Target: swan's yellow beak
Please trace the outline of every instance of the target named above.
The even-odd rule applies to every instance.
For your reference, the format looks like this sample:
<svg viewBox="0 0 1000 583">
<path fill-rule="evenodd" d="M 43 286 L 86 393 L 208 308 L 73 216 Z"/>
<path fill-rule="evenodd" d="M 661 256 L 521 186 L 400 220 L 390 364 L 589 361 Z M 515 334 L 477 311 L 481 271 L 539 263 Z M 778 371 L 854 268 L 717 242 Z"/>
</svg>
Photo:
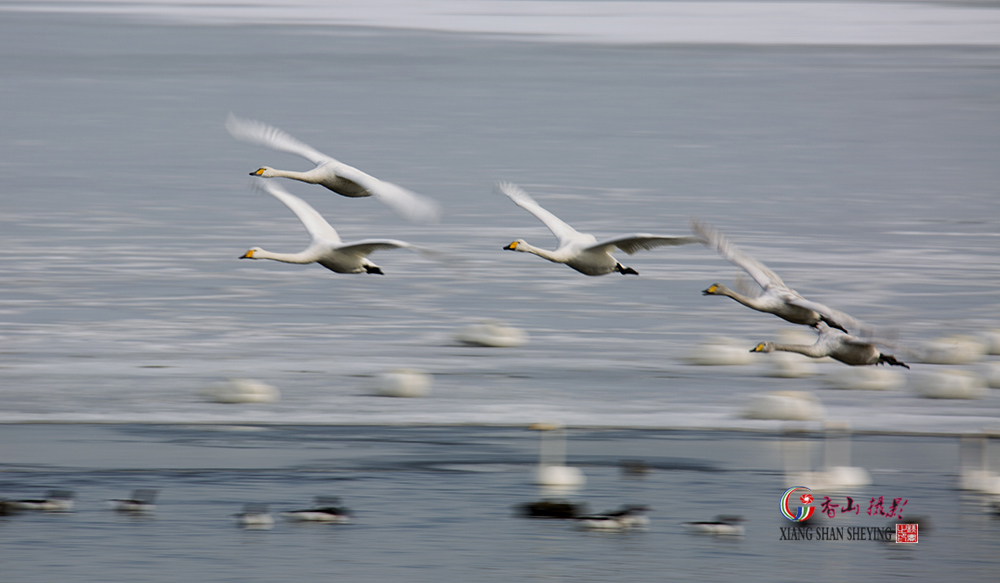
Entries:
<svg viewBox="0 0 1000 583">
<path fill-rule="evenodd" d="M 247 251 L 244 255 L 240 256 L 240 259 L 253 258 L 254 252 L 252 249 Z"/>
<path fill-rule="evenodd" d="M 260 176 L 264 173 L 265 169 L 263 168 L 259 168 L 259 169 L 255 171 L 250 173 L 251 176 Z"/>
<path fill-rule="evenodd" d="M 764 343 L 759 343 L 759 344 L 749 351 L 750 352 L 763 352 L 764 348 Z"/>
<path fill-rule="evenodd" d="M 505 250 L 516 250 L 517 245 L 518 245 L 517 241 L 514 241 L 507 246 L 502 248 Z"/>
<path fill-rule="evenodd" d="M 711 286 L 703 291 L 703 295 L 713 295 L 717 293 L 718 288 L 718 284 L 712 284 Z"/>
</svg>

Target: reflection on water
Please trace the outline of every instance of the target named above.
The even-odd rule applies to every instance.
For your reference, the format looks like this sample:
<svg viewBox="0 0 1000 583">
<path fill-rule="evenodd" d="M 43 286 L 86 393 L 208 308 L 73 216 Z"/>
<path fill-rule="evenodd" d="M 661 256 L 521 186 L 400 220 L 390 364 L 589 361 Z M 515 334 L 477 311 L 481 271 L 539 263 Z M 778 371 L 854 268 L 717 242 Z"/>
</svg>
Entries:
<svg viewBox="0 0 1000 583">
<path fill-rule="evenodd" d="M 956 494 L 959 440 L 945 437 L 854 436 L 852 463 L 871 469 L 871 485 L 815 491 L 816 517 L 807 527 L 883 528 L 893 520 L 867 510 L 882 496 L 886 513 L 899 497 L 905 523 L 920 520 L 920 543 L 906 550 L 878 541 L 780 540 L 790 524 L 777 509 L 783 489 L 782 449 L 787 440 L 781 435 L 633 430 L 572 431 L 567 463 L 587 470 L 587 485 L 558 499 L 582 512 L 607 512 L 629 505 L 648 506 L 649 523 L 641 528 L 582 530 L 569 518 L 524 518 L 524 505 L 555 498 L 533 483 L 538 436 L 524 429 L 469 427 L 261 427 L 210 427 L 102 425 L 0 425 L 1 442 L 24 445 L 4 452 L 2 497 L 36 497 L 45 487 L 71 489 L 77 494 L 73 513 L 24 512 L 0 517 L 0 547 L 20 558 L 4 566 L 10 580 L 35 581 L 39 576 L 77 581 L 133 579 L 165 581 L 188 575 L 203 580 L 328 576 L 331 569 L 348 578 L 385 582 L 399 578 L 502 581 L 535 577 L 581 580 L 627 576 L 633 581 L 661 581 L 665 569 L 685 579 L 743 570 L 746 581 L 769 581 L 783 578 L 789 562 L 805 553 L 818 566 L 817 581 L 909 576 L 933 581 L 960 566 L 964 580 L 989 581 L 996 551 L 996 521 L 987 514 L 988 497 Z M 350 524 L 294 523 L 281 519 L 279 513 L 303 508 L 303 500 L 333 496 L 352 511 Z M 158 489 L 157 508 L 138 517 L 115 511 L 105 502 L 131 489 Z M 741 516 L 742 535 L 694 536 L 686 523 L 711 521 L 717 515 Z M 234 513 L 267 512 L 274 521 L 235 528 Z M 646 469 L 640 478 L 621 474 L 619 460 L 641 458 Z M 841 512 L 849 496 L 859 513 Z M 822 438 L 800 434 L 795 439 L 817 441 Z"/>
</svg>

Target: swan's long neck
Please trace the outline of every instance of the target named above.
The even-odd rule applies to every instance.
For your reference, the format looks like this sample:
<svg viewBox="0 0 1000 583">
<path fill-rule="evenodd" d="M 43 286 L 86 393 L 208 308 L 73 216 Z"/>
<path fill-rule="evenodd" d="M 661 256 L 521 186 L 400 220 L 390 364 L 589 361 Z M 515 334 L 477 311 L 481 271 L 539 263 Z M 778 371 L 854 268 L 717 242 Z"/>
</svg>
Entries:
<svg viewBox="0 0 1000 583">
<path fill-rule="evenodd" d="M 272 169 L 271 170 L 268 177 L 280 177 L 293 179 L 316 185 L 319 181 L 314 171 L 303 172 L 286 170 Z"/>
<path fill-rule="evenodd" d="M 724 286 L 719 285 L 715 293 L 729 297 L 746 306 L 759 311 L 763 311 L 762 308 L 761 302 L 756 298 L 745 296 L 734 291 Z"/>
<path fill-rule="evenodd" d="M 517 250 L 518 251 L 526 252 L 534 254 L 552 262 L 559 263 L 564 263 L 565 260 L 552 251 L 545 249 L 536 247 L 527 243 L 519 243 Z"/>
<path fill-rule="evenodd" d="M 261 249 L 254 252 L 253 259 L 268 259 L 287 263 L 298 264 L 308 264 L 316 261 L 318 257 L 316 251 L 310 248 L 297 253 L 281 253 L 271 252 Z"/>
<path fill-rule="evenodd" d="M 790 352 L 802 354 L 810 357 L 817 358 L 823 357 L 828 355 L 828 351 L 817 344 L 811 345 L 783 344 L 774 343 L 771 350 Z"/>
</svg>

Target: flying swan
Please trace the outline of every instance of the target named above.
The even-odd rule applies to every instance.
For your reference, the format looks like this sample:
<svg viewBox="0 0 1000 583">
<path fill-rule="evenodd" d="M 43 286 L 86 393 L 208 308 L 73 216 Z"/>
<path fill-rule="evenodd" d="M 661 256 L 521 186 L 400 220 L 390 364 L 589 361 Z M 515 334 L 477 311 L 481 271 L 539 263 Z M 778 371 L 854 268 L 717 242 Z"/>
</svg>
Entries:
<svg viewBox="0 0 1000 583">
<path fill-rule="evenodd" d="M 278 177 L 290 178 L 313 184 L 319 184 L 338 194 L 349 197 L 374 197 L 408 220 L 422 222 L 434 222 L 439 216 L 438 205 L 433 201 L 394 184 L 377 179 L 358 169 L 346 164 L 318 151 L 281 130 L 258 121 L 240 118 L 230 113 L 226 121 L 226 128 L 233 137 L 241 141 L 264 146 L 277 150 L 301 156 L 314 163 L 317 167 L 305 172 L 279 170 L 264 165 L 249 175 L 265 178 Z"/>
<path fill-rule="evenodd" d="M 858 321 L 844 313 L 832 309 L 822 304 L 807 300 L 786 285 L 774 272 L 739 249 L 715 228 L 693 219 L 691 223 L 693 232 L 703 238 L 707 246 L 714 249 L 725 259 L 746 271 L 753 280 L 763 288 L 763 293 L 757 297 L 749 297 L 736 292 L 719 283 L 715 283 L 703 291 L 703 295 L 720 295 L 727 296 L 748 307 L 759 311 L 773 314 L 790 322 L 814 327 L 821 322 L 847 333 L 845 326 L 858 327 Z"/>
<path fill-rule="evenodd" d="M 551 251 L 533 246 L 521 239 L 516 240 L 502 249 L 513 251 L 531 253 L 555 263 L 562 263 L 586 275 L 597 276 L 613 272 L 638 275 L 637 271 L 618 262 L 609 252 L 615 247 L 630 255 L 642 250 L 648 250 L 663 246 L 676 246 L 703 242 L 700 238 L 691 236 L 675 237 L 646 234 L 623 235 L 600 242 L 592 235 L 579 232 L 543 208 L 522 189 L 512 183 L 500 182 L 496 187 L 517 205 L 532 214 L 548 227 L 558 240 L 559 244 L 556 250 Z"/>
<path fill-rule="evenodd" d="M 784 344 L 769 342 L 762 342 L 756 345 L 750 352 L 758 352 L 769 353 L 775 350 L 802 354 L 814 358 L 821 358 L 827 356 L 846 364 L 855 366 L 887 364 L 894 366 L 899 366 L 909 369 L 908 365 L 897 360 L 894 356 L 881 353 L 874 343 L 885 343 L 877 340 L 867 341 L 834 329 L 822 321 L 813 327 L 819 334 L 817 341 L 813 345 Z"/>
<path fill-rule="evenodd" d="M 342 242 L 335 229 L 310 205 L 271 181 L 254 181 L 255 186 L 267 192 L 282 202 L 295 213 L 312 237 L 312 242 L 306 249 L 297 253 L 274 253 L 255 247 L 246 252 L 240 259 L 269 259 L 289 263 L 300 264 L 317 263 L 337 273 L 366 273 L 383 275 L 382 270 L 366 257 L 374 251 L 384 249 L 406 248 L 420 251 L 418 248 L 402 241 L 390 239 L 369 239 L 348 243 Z"/>
</svg>

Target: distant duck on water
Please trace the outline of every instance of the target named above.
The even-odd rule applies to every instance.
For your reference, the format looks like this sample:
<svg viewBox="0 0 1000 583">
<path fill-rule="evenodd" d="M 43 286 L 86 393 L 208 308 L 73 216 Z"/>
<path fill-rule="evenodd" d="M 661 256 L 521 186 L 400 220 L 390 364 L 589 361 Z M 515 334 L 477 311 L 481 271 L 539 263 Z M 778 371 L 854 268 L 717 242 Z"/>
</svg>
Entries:
<svg viewBox="0 0 1000 583">
<path fill-rule="evenodd" d="M 154 511 L 156 507 L 155 502 L 159 492 L 157 489 L 137 489 L 132 492 L 130 499 L 115 499 L 109 500 L 114 510 L 125 513 L 142 513 Z"/>
<path fill-rule="evenodd" d="M 315 505 L 313 508 L 281 512 L 281 517 L 289 521 L 298 522 L 319 522 L 343 524 L 351 522 L 351 511 L 340 505 L 340 499 L 336 497 L 317 496 L 315 500 Z"/>
<path fill-rule="evenodd" d="M 274 524 L 274 519 L 267 504 L 253 503 L 244 504 L 243 512 L 232 515 L 238 525 L 245 528 L 252 529 L 270 529 Z"/>
<path fill-rule="evenodd" d="M 644 505 L 627 505 L 616 511 L 599 514 L 581 516 L 577 518 L 579 528 L 594 530 L 624 530 L 646 526 L 649 522 L 647 515 L 649 508 Z"/>
<path fill-rule="evenodd" d="M 521 516 L 532 518 L 563 519 L 575 519 L 586 514 L 586 504 L 582 503 L 574 503 L 563 500 L 541 500 L 535 502 L 525 503 L 518 506 L 518 511 Z"/>
<path fill-rule="evenodd" d="M 745 530 L 741 523 L 746 520 L 740 516 L 728 515 L 720 515 L 709 521 L 699 521 L 682 523 L 687 531 L 692 534 L 720 535 L 739 536 L 744 534 Z"/>
<path fill-rule="evenodd" d="M 35 510 L 47 512 L 68 512 L 73 511 L 75 495 L 72 491 L 66 490 L 49 490 L 45 498 L 39 499 L 28 499 L 7 501 L 6 504 L 11 510 Z"/>
</svg>

